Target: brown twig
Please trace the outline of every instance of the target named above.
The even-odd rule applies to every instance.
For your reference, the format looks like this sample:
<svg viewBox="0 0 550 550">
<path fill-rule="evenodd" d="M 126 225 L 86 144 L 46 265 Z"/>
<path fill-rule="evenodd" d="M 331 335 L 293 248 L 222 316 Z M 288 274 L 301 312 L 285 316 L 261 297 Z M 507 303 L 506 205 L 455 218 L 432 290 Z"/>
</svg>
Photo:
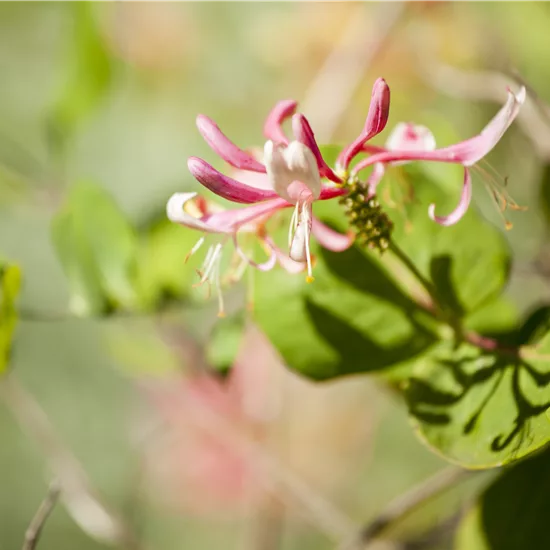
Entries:
<svg viewBox="0 0 550 550">
<path fill-rule="evenodd" d="M 374 519 L 348 540 L 339 546 L 339 550 L 361 550 L 383 534 L 388 528 L 406 517 L 420 506 L 444 492 L 452 486 L 472 476 L 475 472 L 452 466 L 439 471 L 434 475 L 398 497 L 393 501 Z"/>
<path fill-rule="evenodd" d="M 26 531 L 22 550 L 34 550 L 37 544 L 43 528 L 47 520 L 54 508 L 58 500 L 61 490 L 58 482 L 55 480 L 50 485 L 47 493 L 40 505 L 36 513 L 32 519 Z"/>
<path fill-rule="evenodd" d="M 4 376 L 0 383 L 0 394 L 23 431 L 35 441 L 47 458 L 51 470 L 57 479 L 61 490 L 61 497 L 64 505 L 75 522 L 91 537 L 104 543 L 132 550 L 139 550 L 141 546 L 125 522 L 104 503 L 94 491 L 82 466 L 60 439 L 45 412 L 31 394 L 17 382 L 13 374 Z"/>
</svg>

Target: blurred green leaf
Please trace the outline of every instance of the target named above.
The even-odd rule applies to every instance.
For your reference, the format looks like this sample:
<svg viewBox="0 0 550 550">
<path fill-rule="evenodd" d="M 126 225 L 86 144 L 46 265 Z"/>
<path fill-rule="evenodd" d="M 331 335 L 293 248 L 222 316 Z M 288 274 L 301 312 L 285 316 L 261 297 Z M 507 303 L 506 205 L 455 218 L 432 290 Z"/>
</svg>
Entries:
<svg viewBox="0 0 550 550">
<path fill-rule="evenodd" d="M 208 363 L 216 369 L 222 371 L 228 371 L 233 365 L 236 357 L 240 348 L 244 332 L 245 320 L 245 313 L 241 311 L 228 317 L 220 319 L 218 323 L 214 326 L 206 345 L 205 352 Z"/>
<path fill-rule="evenodd" d="M 94 12 L 96 6 L 91 2 L 77 2 L 71 5 L 72 11 L 73 32 L 70 36 L 67 49 L 66 73 L 63 79 L 63 86 L 59 96 L 53 108 L 50 121 L 52 136 L 58 145 L 62 145 L 63 141 L 73 132 L 76 127 L 100 101 L 107 90 L 112 78 L 112 66 L 111 59 Z"/>
<path fill-rule="evenodd" d="M 546 450 L 538 455 L 514 466 L 506 471 L 484 491 L 471 511 L 466 515 L 458 529 L 455 550 L 521 550 L 550 548 L 550 529 L 548 529 L 548 509 L 547 496 L 550 490 L 550 451 Z"/>
<path fill-rule="evenodd" d="M 177 373 L 182 368 L 181 359 L 177 357 L 172 348 L 161 339 L 155 325 L 146 319 L 140 322 L 136 320 L 129 326 L 118 326 L 107 333 L 110 352 L 123 372 L 132 376 L 160 376 Z"/>
<path fill-rule="evenodd" d="M 52 234 L 53 242 L 71 287 L 71 310 L 80 315 L 102 314 L 111 309 L 119 307 L 129 308 L 137 304 L 135 289 L 135 262 L 137 250 L 137 238 L 131 226 L 107 192 L 97 186 L 87 183 L 81 183 L 71 189 L 66 205 L 55 217 L 52 224 Z"/>
<path fill-rule="evenodd" d="M 18 317 L 15 305 L 20 290 L 21 282 L 21 271 L 19 267 L 15 265 L 5 265 L 0 265 L 0 374 L 6 371 L 10 356 L 13 336 Z"/>
<path fill-rule="evenodd" d="M 545 219 L 547 227 L 550 226 L 550 164 L 546 164 L 543 168 L 539 191 L 540 195 L 540 203 Z"/>
<path fill-rule="evenodd" d="M 416 362 L 413 376 L 408 382 L 405 394 L 413 423 L 421 438 L 434 450 L 449 460 L 470 468 L 489 468 L 509 463 L 528 455 L 550 441 L 550 420 L 547 413 L 550 403 L 550 334 L 548 330 L 539 342 L 540 332 L 531 330 L 536 339 L 529 342 L 537 348 L 504 349 L 494 352 L 485 351 L 466 343 L 457 347 L 446 341 Z"/>
<path fill-rule="evenodd" d="M 186 263 L 186 257 L 200 237 L 198 232 L 179 226 L 164 218 L 152 224 L 144 230 L 141 240 L 137 263 L 138 271 L 137 275 L 140 294 L 147 307 L 157 307 L 166 299 L 180 299 L 188 295 L 194 282 L 198 281 L 196 272 L 197 264 L 194 258 Z"/>
</svg>

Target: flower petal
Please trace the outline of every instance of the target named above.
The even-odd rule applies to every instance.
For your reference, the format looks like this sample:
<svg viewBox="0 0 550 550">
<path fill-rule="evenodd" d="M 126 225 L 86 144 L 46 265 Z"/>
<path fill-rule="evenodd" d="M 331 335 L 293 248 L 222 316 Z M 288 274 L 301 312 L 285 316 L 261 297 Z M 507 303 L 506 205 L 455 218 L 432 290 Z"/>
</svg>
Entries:
<svg viewBox="0 0 550 550">
<path fill-rule="evenodd" d="M 278 247 L 270 237 L 266 237 L 265 240 L 266 244 L 273 250 L 276 255 L 278 263 L 289 273 L 294 274 L 301 273 L 307 269 L 307 262 L 297 262 L 291 259 L 288 254 Z"/>
<path fill-rule="evenodd" d="M 289 207 L 292 205 L 281 198 L 277 198 L 242 208 L 227 210 L 203 217 L 203 222 L 212 227 L 216 228 L 221 232 L 234 232 L 240 229 L 247 231 L 246 225 L 252 223 L 255 225 L 263 223 L 274 213 L 280 209 Z M 255 231 L 256 227 L 249 227 L 250 231 Z"/>
<path fill-rule="evenodd" d="M 196 121 L 197 126 L 201 134 L 210 147 L 225 161 L 236 168 L 256 172 L 266 172 L 266 168 L 250 154 L 241 149 L 225 136 L 215 122 L 205 115 L 198 115 Z"/>
<path fill-rule="evenodd" d="M 308 221 L 300 220 L 297 225 L 290 246 L 289 255 L 291 259 L 297 262 L 306 262 L 307 260 L 308 241 L 311 227 L 310 227 Z"/>
<path fill-rule="evenodd" d="M 348 192 L 345 188 L 341 187 L 323 186 L 318 200 L 329 200 L 338 197 L 342 196 L 348 193 Z"/>
<path fill-rule="evenodd" d="M 336 183 L 341 183 L 342 181 L 325 162 L 316 141 L 310 125 L 305 116 L 300 113 L 295 113 L 292 118 L 292 127 L 296 140 L 304 145 L 311 150 L 316 159 L 319 172 L 321 177 L 325 177 Z"/>
<path fill-rule="evenodd" d="M 471 176 L 468 168 L 465 168 L 464 175 L 464 181 L 461 196 L 458 205 L 451 213 L 446 216 L 437 216 L 435 213 L 435 204 L 431 204 L 428 211 L 430 218 L 439 224 L 445 226 L 455 225 L 466 213 L 471 201 L 472 195 L 472 189 Z"/>
<path fill-rule="evenodd" d="M 519 110 L 525 99 L 525 89 L 523 86 L 516 96 L 508 89 L 509 96 L 505 105 L 489 123 L 479 135 L 454 145 L 430 151 L 417 151 L 405 150 L 391 151 L 375 154 L 359 162 L 353 169 L 354 175 L 364 168 L 378 162 L 386 163 L 397 161 L 408 161 L 421 160 L 454 163 L 470 166 L 478 161 L 491 151 L 518 114 Z"/>
<path fill-rule="evenodd" d="M 363 130 L 356 140 L 342 151 L 338 158 L 338 164 L 347 169 L 353 158 L 360 152 L 363 145 L 373 137 L 382 132 L 386 125 L 388 120 L 390 103 L 390 90 L 387 84 L 383 78 L 378 78 L 373 85 L 371 100 L 368 113 Z"/>
<path fill-rule="evenodd" d="M 308 194 L 315 199 L 319 197 L 321 190 L 321 182 L 316 160 L 310 149 L 298 141 L 293 141 L 287 146 L 267 141 L 264 148 L 264 159 L 267 170 L 268 177 L 275 192 L 289 202 L 295 204 L 300 200 L 307 198 L 304 194 Z"/>
<path fill-rule="evenodd" d="M 205 232 L 224 232 L 208 224 L 203 221 L 204 218 L 197 218 L 186 212 L 184 209 L 185 204 L 197 196 L 197 193 L 193 192 L 189 193 L 176 193 L 171 196 L 167 204 L 166 210 L 169 220 L 178 224 Z"/>
<path fill-rule="evenodd" d="M 385 173 L 385 165 L 382 163 L 376 163 L 373 168 L 372 172 L 366 182 L 366 184 L 369 194 L 375 194 L 377 187 L 379 183 L 382 179 Z"/>
<path fill-rule="evenodd" d="M 282 124 L 286 119 L 290 117 L 295 113 L 297 106 L 297 102 L 293 100 L 282 100 L 277 103 L 268 115 L 264 125 L 264 134 L 268 139 L 278 143 L 288 144 L 289 140 L 284 133 L 282 128 Z"/>
<path fill-rule="evenodd" d="M 219 172 L 202 159 L 195 157 L 188 158 L 188 167 L 191 173 L 200 183 L 213 192 L 218 195 L 233 202 L 248 204 L 266 200 L 277 196 L 273 191 L 259 189 L 246 185 L 224 175 Z"/>
<path fill-rule="evenodd" d="M 400 122 L 395 127 L 390 134 L 386 142 L 386 149 L 392 151 L 400 150 L 413 151 L 433 151 L 436 147 L 436 142 L 433 134 L 426 126 L 418 125 L 408 122 Z"/>
<path fill-rule="evenodd" d="M 505 104 L 482 131 L 479 135 L 456 145 L 439 150 L 442 151 L 453 152 L 465 166 L 471 166 L 489 153 L 498 142 L 516 117 L 522 104 L 524 103 L 526 96 L 526 91 L 523 86 L 517 95 L 508 89 L 508 98 Z"/>
<path fill-rule="evenodd" d="M 345 250 L 353 244 L 355 237 L 352 231 L 345 234 L 340 233 L 332 229 L 315 217 L 312 218 L 312 233 L 322 247 L 335 252 L 340 252 Z"/>
<path fill-rule="evenodd" d="M 253 260 L 249 257 L 246 254 L 239 245 L 236 232 L 233 236 L 233 240 L 236 252 L 241 258 L 247 262 L 252 266 L 257 269 L 261 271 L 268 271 L 272 269 L 275 265 L 277 261 L 277 257 L 275 251 L 270 247 L 270 256 L 267 261 L 262 263 L 258 263 Z"/>
</svg>

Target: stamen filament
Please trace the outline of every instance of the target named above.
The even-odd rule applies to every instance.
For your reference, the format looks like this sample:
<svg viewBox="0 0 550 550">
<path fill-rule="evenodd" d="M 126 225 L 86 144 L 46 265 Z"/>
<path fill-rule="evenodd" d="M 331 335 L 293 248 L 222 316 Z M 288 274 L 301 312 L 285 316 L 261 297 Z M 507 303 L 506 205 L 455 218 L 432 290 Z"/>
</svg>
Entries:
<svg viewBox="0 0 550 550">
<path fill-rule="evenodd" d="M 192 255 L 193 255 L 200 249 L 203 244 L 205 240 L 205 236 L 202 236 L 192 248 L 186 256 L 184 262 L 185 264 L 189 259 Z"/>
</svg>

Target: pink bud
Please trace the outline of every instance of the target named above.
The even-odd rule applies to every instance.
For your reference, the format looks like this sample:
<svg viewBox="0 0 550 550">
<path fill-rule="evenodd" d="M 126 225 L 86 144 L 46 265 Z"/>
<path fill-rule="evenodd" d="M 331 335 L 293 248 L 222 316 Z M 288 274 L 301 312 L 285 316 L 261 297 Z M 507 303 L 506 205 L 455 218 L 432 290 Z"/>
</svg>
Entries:
<svg viewBox="0 0 550 550">
<path fill-rule="evenodd" d="M 358 154 L 365 143 L 384 129 L 388 120 L 390 101 L 390 90 L 387 84 L 383 78 L 378 78 L 374 84 L 368 113 L 363 130 L 356 140 L 342 151 L 337 162 L 346 170 L 353 158 Z"/>
</svg>

